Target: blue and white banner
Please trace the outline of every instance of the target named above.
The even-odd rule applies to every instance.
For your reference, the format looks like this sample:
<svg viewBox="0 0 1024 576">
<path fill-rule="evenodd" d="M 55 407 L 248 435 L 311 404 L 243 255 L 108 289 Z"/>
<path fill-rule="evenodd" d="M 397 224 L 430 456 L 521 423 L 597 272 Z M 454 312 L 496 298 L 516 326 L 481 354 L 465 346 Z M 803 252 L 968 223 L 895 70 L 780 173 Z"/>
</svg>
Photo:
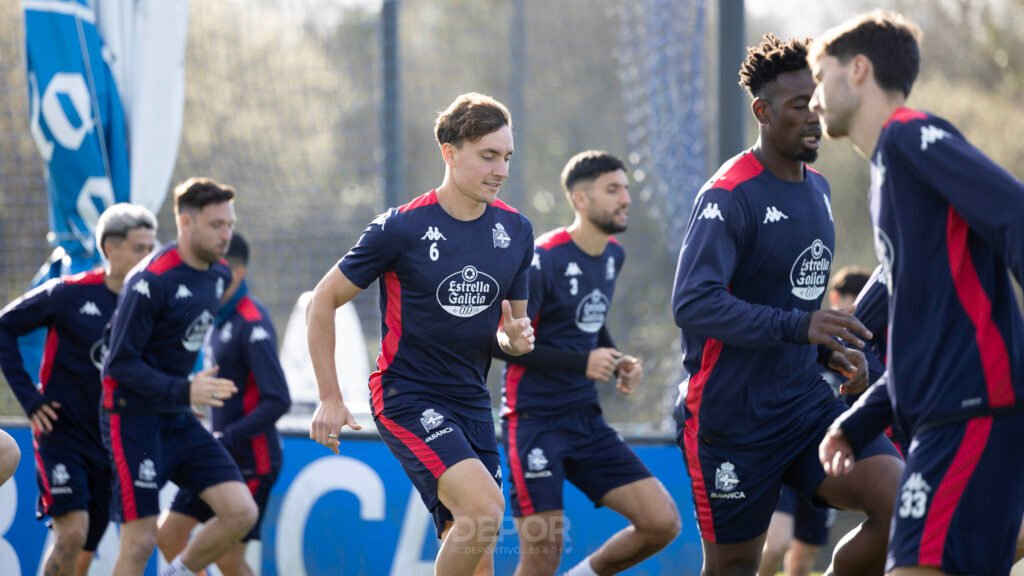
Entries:
<svg viewBox="0 0 1024 576">
<path fill-rule="evenodd" d="M 262 527 L 262 544 L 247 554 L 258 575 L 311 576 L 315 575 L 392 576 L 432 575 L 438 545 L 431 517 L 397 461 L 374 434 L 343 438 L 342 456 L 335 456 L 306 437 L 285 436 L 284 466 L 273 489 Z M 6 428 L 18 442 L 23 454 L 20 466 L 13 480 L 0 488 L 0 565 L 5 576 L 36 575 L 48 541 L 47 529 L 33 515 L 37 495 L 31 437 L 27 427 Z M 698 575 L 703 555 L 694 517 L 689 481 L 679 449 L 671 442 L 634 444 L 636 452 L 674 498 L 682 516 L 683 532 L 667 549 L 625 573 L 632 575 Z M 554 527 L 537 525 L 535 530 L 562 529 L 566 546 L 561 565 L 563 570 L 578 563 L 627 523 L 622 517 L 607 509 L 597 509 L 582 493 L 568 485 L 565 491 L 566 523 Z M 495 553 L 495 574 L 513 574 L 518 557 L 519 542 L 511 517 L 506 512 Z M 109 574 L 117 555 L 117 529 L 111 524 L 101 542 L 90 574 Z M 176 488 L 169 484 L 161 494 L 162 503 L 168 504 Z M 152 576 L 162 563 L 153 557 L 145 573 Z"/>
<path fill-rule="evenodd" d="M 73 261 L 94 259 L 93 229 L 100 214 L 111 204 L 130 201 L 129 164 L 125 120 L 116 84 L 106 61 L 102 42 L 97 30 L 95 8 L 86 0 L 24 0 L 31 132 L 45 164 L 50 208 L 51 243 L 63 248 Z"/>
</svg>

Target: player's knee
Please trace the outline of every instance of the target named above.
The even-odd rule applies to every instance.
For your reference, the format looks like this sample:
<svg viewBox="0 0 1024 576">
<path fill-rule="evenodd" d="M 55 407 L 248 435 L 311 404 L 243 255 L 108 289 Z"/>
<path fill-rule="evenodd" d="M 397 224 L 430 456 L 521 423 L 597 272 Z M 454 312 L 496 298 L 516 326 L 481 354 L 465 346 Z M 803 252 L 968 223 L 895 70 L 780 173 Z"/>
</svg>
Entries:
<svg viewBox="0 0 1024 576">
<path fill-rule="evenodd" d="M 20 450 L 15 440 L 8 434 L 0 429 L 0 484 L 5 483 L 15 472 L 20 462 L 21 456 Z"/>
<path fill-rule="evenodd" d="M 55 541 L 54 545 L 60 554 L 65 555 L 81 551 L 86 542 L 88 534 L 88 524 L 85 522 L 76 522 L 62 525 L 59 530 L 55 531 Z"/>
<path fill-rule="evenodd" d="M 254 527 L 258 520 L 259 516 L 259 511 L 255 501 L 250 498 L 231 512 L 225 520 L 231 527 L 232 531 L 238 534 L 240 538 L 246 534 Z"/>
<path fill-rule="evenodd" d="M 500 498 L 495 498 L 488 493 L 482 493 L 466 502 L 455 519 L 456 522 L 469 523 L 473 525 L 473 531 L 485 538 L 494 538 L 499 531 L 504 512 L 504 500 Z"/>
<path fill-rule="evenodd" d="M 561 545 L 555 545 L 544 543 L 531 545 L 520 554 L 520 561 L 517 573 L 542 576 L 543 575 L 555 575 L 561 561 L 562 549 Z"/>
<path fill-rule="evenodd" d="M 681 518 L 673 505 L 662 509 L 635 524 L 636 529 L 645 536 L 648 545 L 655 546 L 660 549 L 668 545 L 677 537 L 681 530 Z"/>
<path fill-rule="evenodd" d="M 156 535 L 155 531 L 129 534 L 122 530 L 121 539 L 119 544 L 120 550 L 120 554 L 130 559 L 134 562 L 145 562 L 151 555 L 156 545 Z"/>
</svg>

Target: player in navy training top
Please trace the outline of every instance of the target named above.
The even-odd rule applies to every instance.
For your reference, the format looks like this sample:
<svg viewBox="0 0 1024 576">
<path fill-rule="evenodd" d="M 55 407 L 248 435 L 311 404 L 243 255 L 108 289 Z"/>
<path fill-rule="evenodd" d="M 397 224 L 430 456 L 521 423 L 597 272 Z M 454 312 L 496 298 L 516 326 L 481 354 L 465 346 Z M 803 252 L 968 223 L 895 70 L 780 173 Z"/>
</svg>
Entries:
<svg viewBox="0 0 1024 576">
<path fill-rule="evenodd" d="M 32 425 L 36 452 L 36 475 L 40 493 L 36 516 L 51 516 L 55 539 L 45 561 L 45 573 L 85 574 L 109 521 L 112 469 L 100 433 L 98 411 L 103 354 L 102 333 L 116 306 L 117 296 L 129 271 L 153 250 L 156 240 L 157 221 L 153 213 L 141 206 L 121 203 L 106 209 L 97 222 L 96 242 L 106 262 L 105 268 L 49 281 L 0 310 L 0 367 Z M 48 328 L 38 390 L 33 377 L 26 371 L 17 343 L 17 337 L 42 327 Z"/>
<path fill-rule="evenodd" d="M 316 288 L 307 314 L 309 347 L 321 399 L 309 436 L 337 453 L 342 426 L 361 428 L 346 407 L 339 388 L 334 360 L 334 311 L 377 280 L 379 284 L 382 340 L 376 368 L 369 381 L 373 414 L 381 437 L 399 460 L 434 517 L 438 535 L 444 540 L 435 562 L 436 574 L 472 574 L 479 564 L 481 571 L 490 570 L 491 551 L 504 509 L 494 425 L 485 380 L 490 363 L 490 346 L 496 330 L 503 350 L 515 356 L 533 349 L 533 332 L 526 314 L 529 270 L 533 246 L 532 224 L 522 215 L 496 198 L 506 177 L 514 146 L 508 109 L 491 97 L 470 93 L 459 96 L 437 119 L 434 132 L 447 170 L 441 186 L 375 218 L 352 249 L 323 278 Z"/>
<path fill-rule="evenodd" d="M 835 337 L 840 336 L 859 347 L 870 334 L 849 314 L 819 308 L 827 287 L 834 248 L 834 229 L 827 181 L 805 164 L 816 159 L 821 132 L 818 117 L 807 108 L 815 86 L 805 61 L 807 40 L 782 41 L 769 34 L 759 46 L 750 49 L 741 70 L 741 82 L 753 97 L 752 110 L 761 132 L 757 144 L 726 163 L 698 194 L 679 258 L 673 302 L 676 323 L 682 330 L 683 360 L 687 374 L 677 406 L 678 438 L 690 472 L 707 573 L 756 572 L 768 523 L 783 483 L 805 497 L 864 511 L 869 518 L 836 551 L 832 568 L 835 574 L 881 574 L 889 519 L 902 464 L 892 446 L 882 437 L 876 438 L 854 478 L 827 478 L 817 458 L 817 444 L 837 415 L 846 409 L 820 375 L 818 348 L 807 344 L 825 344 L 831 366 L 841 367 L 853 379 L 845 386 L 861 391 L 867 379 L 863 353 L 844 347 Z"/>
<path fill-rule="evenodd" d="M 810 59 L 818 85 L 811 107 L 821 112 L 829 137 L 849 137 L 860 154 L 870 160 L 872 177 L 869 205 L 875 232 L 875 244 L 889 294 L 887 374 L 833 428 L 821 446 L 821 457 L 832 474 L 845 474 L 852 455 L 860 453 L 865 438 L 884 428 L 892 418 L 910 441 L 893 524 L 887 567 L 893 573 L 1007 574 L 1010 569 L 1024 505 L 1024 483 L 1017 481 L 1024 473 L 1024 327 L 1009 275 L 1024 281 L 1024 185 L 969 143 L 948 121 L 904 106 L 920 67 L 919 28 L 896 13 L 877 11 L 854 18 L 824 34 L 815 44 Z M 888 391 L 889 411 L 875 401 Z"/>
<path fill-rule="evenodd" d="M 641 561 L 669 544 L 680 531 L 680 519 L 674 503 L 662 485 L 602 417 L 595 382 L 607 383 L 614 373 L 618 376 L 618 391 L 628 395 L 643 378 L 640 361 L 617 351 L 605 325 L 625 255 L 622 247 L 612 234 L 625 231 L 631 202 L 625 168 L 621 160 L 605 152 L 584 151 L 571 158 L 562 171 L 562 184 L 575 215 L 572 225 L 553 230 L 537 239 L 531 267 L 528 312 L 537 338 L 534 352 L 509 358 L 504 374 L 503 405 L 503 438 L 512 478 L 511 500 L 520 540 L 519 574 L 554 574 L 558 567 L 563 545 L 562 531 L 550 528 L 564 526 L 562 488 L 567 478 L 598 506 L 607 506 L 628 518 L 632 524 L 612 536 L 613 545 L 603 546 L 568 574 L 617 573 Z M 563 350 L 566 356 L 584 356 L 586 361 L 574 370 L 561 369 L 557 361 L 548 363 L 540 356 L 545 352 L 556 355 Z M 549 529 L 538 535 L 535 520 L 540 519 Z"/>
<path fill-rule="evenodd" d="M 110 324 L 109 351 L 103 366 L 101 429 L 114 466 L 112 514 L 122 523 L 120 552 L 114 574 L 140 574 L 152 553 L 159 507 L 159 489 L 169 480 L 198 494 L 216 513 L 162 576 L 199 571 L 223 554 L 252 528 L 258 516 L 257 508 L 235 464 L 225 448 L 197 421 L 191 405 L 220 406 L 238 390 L 230 380 L 215 377 L 216 367 L 200 372 L 190 379 L 190 373 L 225 290 L 231 280 L 230 270 L 222 259 L 230 240 L 234 223 L 233 190 L 208 178 L 193 178 L 175 188 L 175 211 L 178 228 L 177 242 L 170 243 L 137 266 L 129 276 Z"/>
<path fill-rule="evenodd" d="M 260 527 L 272 487 L 282 464 L 282 442 L 275 423 L 290 408 L 290 394 L 278 356 L 276 334 L 269 313 L 262 303 L 250 294 L 246 279 L 250 248 L 241 234 L 234 232 L 225 258 L 231 268 L 232 281 L 224 293 L 223 302 L 214 320 L 214 328 L 207 333 L 203 362 L 206 366 L 219 366 L 219 376 L 239 384 L 240 392 L 211 410 L 213 434 L 225 445 L 237 464 L 260 510 L 260 519 L 243 539 L 216 561 L 225 574 L 253 573 L 245 561 L 246 542 L 260 539 Z M 196 525 L 213 518 L 213 510 L 191 490 L 183 488 L 176 494 L 169 510 L 165 510 L 159 521 L 157 543 L 165 558 L 172 559 L 186 546 L 191 532 Z"/>
</svg>

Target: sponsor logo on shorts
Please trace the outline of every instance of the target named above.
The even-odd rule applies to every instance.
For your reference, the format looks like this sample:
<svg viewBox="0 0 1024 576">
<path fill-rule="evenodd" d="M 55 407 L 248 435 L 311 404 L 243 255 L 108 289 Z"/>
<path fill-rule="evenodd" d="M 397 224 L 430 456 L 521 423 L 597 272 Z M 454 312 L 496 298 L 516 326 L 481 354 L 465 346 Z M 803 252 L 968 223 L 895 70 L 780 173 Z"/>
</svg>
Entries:
<svg viewBox="0 0 1024 576">
<path fill-rule="evenodd" d="M 792 294 L 803 300 L 813 301 L 823 294 L 826 288 L 833 256 L 831 250 L 819 239 L 815 239 L 812 244 L 799 255 L 792 266 L 791 273 Z"/>
<path fill-rule="evenodd" d="M 529 471 L 524 474 L 524 477 L 530 479 L 548 477 L 552 476 L 552 472 L 546 469 L 549 463 L 542 448 L 534 448 L 527 454 L 527 462 Z"/>
<path fill-rule="evenodd" d="M 444 419 L 444 416 L 431 407 L 423 412 L 420 421 L 426 432 L 429 432 L 442 424 Z"/>
<path fill-rule="evenodd" d="M 449 434 L 455 430 L 449 426 L 434 432 L 424 439 L 425 443 L 429 443 L 436 439 L 440 437 Z"/>
<path fill-rule="evenodd" d="M 58 463 L 53 467 L 51 475 L 52 483 L 53 485 L 60 486 L 64 485 L 70 480 L 70 476 L 64 464 L 62 463 Z"/>
<path fill-rule="evenodd" d="M 735 465 L 728 461 L 721 464 L 716 471 L 715 478 L 715 485 L 716 489 L 725 492 L 732 492 L 738 485 L 740 481 L 735 471 Z"/>
<path fill-rule="evenodd" d="M 454 316 L 465 318 L 474 316 L 487 309 L 497 299 L 500 289 L 497 281 L 491 276 L 470 265 L 442 280 L 437 289 L 436 294 L 437 301 L 443 309 Z"/>
</svg>

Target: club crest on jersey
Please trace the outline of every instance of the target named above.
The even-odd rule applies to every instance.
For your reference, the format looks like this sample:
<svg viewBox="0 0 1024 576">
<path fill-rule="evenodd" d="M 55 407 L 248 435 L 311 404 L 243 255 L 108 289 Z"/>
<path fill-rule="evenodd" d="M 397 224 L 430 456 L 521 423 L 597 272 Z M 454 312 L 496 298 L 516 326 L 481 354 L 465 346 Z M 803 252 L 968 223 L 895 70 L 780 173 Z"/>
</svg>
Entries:
<svg viewBox="0 0 1024 576">
<path fill-rule="evenodd" d="M 614 280 L 616 271 L 615 269 L 616 265 L 615 256 L 610 256 L 606 262 L 606 273 L 605 271 L 606 280 Z"/>
<path fill-rule="evenodd" d="M 431 407 L 422 413 L 420 420 L 423 427 L 426 432 L 430 432 L 442 424 L 444 419 L 444 416 Z"/>
<path fill-rule="evenodd" d="M 505 249 L 509 247 L 511 242 L 511 238 L 501 223 L 496 223 L 492 231 L 493 246 L 496 248 L 500 248 Z"/>
<path fill-rule="evenodd" d="M 214 317 L 209 311 L 203 310 L 201 314 L 193 320 L 186 330 L 181 342 L 184 348 L 190 352 L 196 352 L 201 348 L 205 334 L 209 330 L 213 323 Z"/>
<path fill-rule="evenodd" d="M 599 331 L 604 324 L 607 313 L 610 307 L 610 301 L 600 290 L 595 289 L 583 298 L 582 298 L 577 307 L 575 320 L 578 328 L 584 332 L 589 333 L 595 333 Z"/>
<path fill-rule="evenodd" d="M 220 330 L 220 340 L 222 343 L 226 343 L 230 341 L 232 337 L 232 333 L 233 327 L 230 321 L 224 324 Z"/>
<path fill-rule="evenodd" d="M 823 294 L 826 288 L 833 256 L 830 249 L 819 239 L 815 239 L 813 243 L 798 256 L 793 265 L 790 276 L 792 287 L 792 294 L 803 300 L 813 301 Z"/>
<path fill-rule="evenodd" d="M 101 316 L 101 312 L 96 304 L 92 301 L 86 301 L 80 309 L 79 313 L 83 315 L 94 316 Z"/>
<path fill-rule="evenodd" d="M 500 291 L 497 281 L 491 276 L 470 265 L 442 280 L 437 289 L 436 296 L 438 302 L 443 309 L 454 316 L 465 318 L 474 316 L 491 306 L 497 298 Z"/>
<path fill-rule="evenodd" d="M 215 295 L 218 300 L 222 298 L 225 290 L 223 277 L 218 277 L 216 281 L 215 288 Z"/>
<path fill-rule="evenodd" d="M 91 346 L 89 355 L 91 362 L 97 370 L 102 370 L 102 366 L 107 352 L 107 348 L 104 344 L 102 339 L 99 339 Z"/>
</svg>

